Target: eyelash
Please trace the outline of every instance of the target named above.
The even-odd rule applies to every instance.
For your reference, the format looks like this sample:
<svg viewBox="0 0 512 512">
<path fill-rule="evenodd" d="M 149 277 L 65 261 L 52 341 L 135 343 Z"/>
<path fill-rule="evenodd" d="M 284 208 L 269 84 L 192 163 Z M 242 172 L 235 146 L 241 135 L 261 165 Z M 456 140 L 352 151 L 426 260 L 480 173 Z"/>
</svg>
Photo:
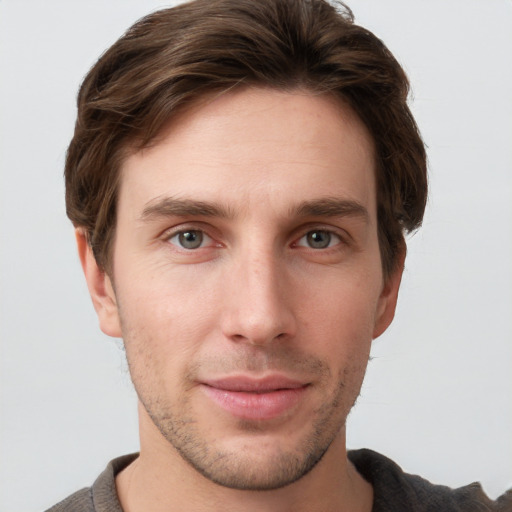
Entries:
<svg viewBox="0 0 512 512">
<path fill-rule="evenodd" d="M 332 230 L 328 229 L 317 229 L 319 228 L 309 230 L 303 235 L 292 245 L 296 246 L 305 247 L 314 250 L 326 250 L 336 246 L 344 242 L 343 238 L 337 233 Z M 311 243 L 316 243 L 318 241 L 312 239 L 314 234 L 319 235 L 317 234 L 328 235 L 327 246 L 323 247 L 313 247 L 310 245 L 300 243 L 304 239 Z M 333 239 L 337 240 L 337 243 L 331 244 Z M 323 241 L 318 242 L 322 246 Z"/>
<path fill-rule="evenodd" d="M 340 245 L 346 244 L 346 238 L 331 228 L 319 227 L 307 230 L 290 245 L 293 247 L 303 247 L 313 251 L 328 250 Z M 168 232 L 164 238 L 165 241 L 184 251 L 194 251 L 205 248 L 204 243 L 211 244 L 215 239 L 209 235 L 206 230 L 199 227 L 191 227 L 189 228 L 182 228 L 176 231 Z M 188 234 L 192 234 L 199 235 L 199 241 L 197 247 L 183 247 L 184 240 L 182 239 Z M 317 242 L 312 237 L 316 234 L 327 235 L 327 241 L 323 240 L 318 240 L 319 244 L 327 243 L 326 247 L 313 247 L 309 244 Z M 221 247 L 220 242 L 215 246 Z M 192 246 L 196 240 L 192 239 Z M 305 239 L 307 243 L 300 243 Z M 176 239 L 175 243 L 172 239 Z"/>
<path fill-rule="evenodd" d="M 198 227 L 194 227 L 186 228 L 186 227 L 178 230 L 174 230 L 166 233 L 163 240 L 175 246 L 179 249 L 185 251 L 194 251 L 199 249 L 204 248 L 203 243 L 205 240 L 210 243 L 215 240 L 203 229 Z M 191 233 L 199 234 L 200 239 L 198 247 L 184 247 L 179 241 L 173 242 L 173 239 L 178 239 L 178 240 L 188 234 L 193 234 Z M 221 244 L 216 244 L 219 246 Z"/>
</svg>

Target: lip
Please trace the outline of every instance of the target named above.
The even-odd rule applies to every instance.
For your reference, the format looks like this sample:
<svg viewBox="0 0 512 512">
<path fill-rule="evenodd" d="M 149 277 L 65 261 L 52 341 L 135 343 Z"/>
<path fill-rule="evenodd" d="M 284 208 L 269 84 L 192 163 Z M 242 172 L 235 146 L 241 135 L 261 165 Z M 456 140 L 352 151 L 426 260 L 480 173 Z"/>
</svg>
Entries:
<svg viewBox="0 0 512 512">
<path fill-rule="evenodd" d="M 247 420 L 268 420 L 290 414 L 299 404 L 308 388 L 309 384 L 280 375 L 273 375 L 262 378 L 255 378 L 248 376 L 231 376 L 218 379 L 204 380 L 200 383 L 204 392 L 214 403 L 227 412 L 236 417 Z"/>
</svg>

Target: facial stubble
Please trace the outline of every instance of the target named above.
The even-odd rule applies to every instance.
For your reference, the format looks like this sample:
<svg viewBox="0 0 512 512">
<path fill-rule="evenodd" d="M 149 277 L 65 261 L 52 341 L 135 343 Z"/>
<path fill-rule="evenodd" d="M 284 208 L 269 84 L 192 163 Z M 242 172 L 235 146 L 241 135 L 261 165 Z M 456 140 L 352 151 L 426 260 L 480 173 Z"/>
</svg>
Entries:
<svg viewBox="0 0 512 512">
<path fill-rule="evenodd" d="M 259 351 L 259 357 L 241 357 L 229 362 L 224 359 L 216 362 L 208 361 L 207 366 L 235 369 L 256 370 L 261 361 L 265 360 L 265 368 L 298 369 L 309 375 L 316 375 L 315 385 L 323 398 L 317 401 L 318 407 L 308 416 L 313 418 L 310 428 L 298 439 L 294 448 L 286 449 L 275 442 L 262 461 L 261 454 L 265 437 L 272 434 L 265 423 L 239 419 L 232 428 L 238 433 L 246 437 L 243 448 L 227 449 L 207 440 L 201 430 L 201 426 L 193 411 L 191 391 L 195 377 L 201 366 L 197 364 L 188 369 L 183 379 L 187 384 L 177 403 L 172 404 L 166 396 L 155 395 L 153 386 L 148 382 L 150 371 L 140 374 L 135 367 L 150 369 L 152 364 L 135 365 L 128 359 L 131 375 L 140 400 L 149 416 L 162 435 L 183 460 L 207 479 L 219 485 L 232 489 L 260 491 L 282 488 L 302 478 L 317 465 L 345 425 L 346 418 L 359 392 L 361 379 L 354 396 L 347 396 L 347 389 L 354 390 L 354 386 L 346 386 L 346 382 L 361 372 L 356 368 L 346 369 L 337 376 L 337 384 L 329 395 L 328 390 L 332 375 L 329 366 L 319 359 L 291 353 L 282 347 L 272 353 Z M 151 360 L 152 356 L 146 352 L 145 357 Z M 138 357 L 144 355 L 138 351 Z"/>
</svg>

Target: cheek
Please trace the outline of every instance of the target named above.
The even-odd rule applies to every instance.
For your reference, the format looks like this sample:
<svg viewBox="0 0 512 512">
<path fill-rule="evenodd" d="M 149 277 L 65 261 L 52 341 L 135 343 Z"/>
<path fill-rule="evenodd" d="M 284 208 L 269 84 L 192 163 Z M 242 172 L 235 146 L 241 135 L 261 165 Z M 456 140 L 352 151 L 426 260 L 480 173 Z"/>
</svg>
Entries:
<svg viewBox="0 0 512 512">
<path fill-rule="evenodd" d="M 139 274 L 137 279 L 125 279 L 123 288 L 118 291 L 119 307 L 123 338 L 132 379 L 137 390 L 144 402 L 149 403 L 156 389 L 162 390 L 161 400 L 175 396 L 173 391 L 186 385 L 190 366 L 195 361 L 199 359 L 205 348 L 206 341 L 215 337 L 217 331 L 216 321 L 218 317 L 216 306 L 219 301 L 207 288 L 198 285 L 196 276 L 181 272 L 172 274 L 161 271 L 143 275 Z M 211 289 L 216 289 L 208 284 Z"/>
<path fill-rule="evenodd" d="M 300 313 L 307 325 L 311 327 L 315 326 L 319 334 L 323 333 L 322 339 L 329 339 L 334 342 L 341 339 L 345 347 L 357 346 L 363 341 L 371 341 L 375 322 L 380 293 L 379 276 L 367 275 L 354 273 L 348 276 L 341 273 L 333 273 L 330 277 L 324 280 L 317 286 L 308 288 L 307 293 L 302 295 Z"/>
<path fill-rule="evenodd" d="M 215 277 L 203 272 L 198 272 L 196 266 L 174 267 L 164 264 L 147 264 L 143 266 L 132 265 L 130 275 L 135 276 L 122 279 L 123 286 L 117 292 L 126 326 L 132 329 L 138 329 L 151 333 L 154 338 L 171 340 L 176 344 L 186 338 L 192 343 L 203 329 L 215 318 L 217 299 L 215 294 L 216 286 Z"/>
<path fill-rule="evenodd" d="M 342 382 L 347 393 L 347 398 L 350 406 L 358 395 L 365 373 L 369 358 L 373 334 L 377 301 L 377 293 L 369 294 L 364 286 L 338 286 L 331 289 L 330 294 L 320 294 L 315 302 L 314 307 L 311 302 L 307 313 L 308 322 L 305 327 L 306 335 L 302 337 L 304 351 L 310 351 L 325 361 L 330 367 L 333 375 L 338 375 L 338 381 Z"/>
<path fill-rule="evenodd" d="M 182 388 L 186 378 L 190 361 L 194 360 L 200 345 L 201 335 L 196 321 L 187 321 L 178 307 L 171 310 L 172 305 L 165 301 L 159 301 L 153 296 L 152 300 L 134 301 L 126 308 L 121 305 L 119 310 L 124 344 L 131 378 L 140 398 L 147 408 L 152 409 L 155 401 L 161 405 L 177 398 L 174 391 Z"/>
</svg>

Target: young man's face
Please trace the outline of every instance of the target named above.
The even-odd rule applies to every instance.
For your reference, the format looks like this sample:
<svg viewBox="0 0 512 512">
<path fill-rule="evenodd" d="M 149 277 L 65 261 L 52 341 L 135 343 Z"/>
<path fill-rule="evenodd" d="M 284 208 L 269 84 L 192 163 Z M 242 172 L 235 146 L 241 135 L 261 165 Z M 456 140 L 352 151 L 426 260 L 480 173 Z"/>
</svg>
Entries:
<svg viewBox="0 0 512 512">
<path fill-rule="evenodd" d="M 113 258 L 113 288 L 96 285 L 96 305 L 104 332 L 124 338 L 132 378 L 141 402 L 142 446 L 156 442 L 166 453 L 179 454 L 203 475 L 222 485 L 235 488 L 264 489 L 281 487 L 303 476 L 320 460 L 344 455 L 344 423 L 361 387 L 372 339 L 385 329 L 393 316 L 400 271 L 384 284 L 377 235 L 374 145 L 364 126 L 348 107 L 330 98 L 299 92 L 287 93 L 264 89 L 246 89 L 232 92 L 202 104 L 173 122 L 155 145 L 128 158 L 123 166 Z"/>
</svg>

